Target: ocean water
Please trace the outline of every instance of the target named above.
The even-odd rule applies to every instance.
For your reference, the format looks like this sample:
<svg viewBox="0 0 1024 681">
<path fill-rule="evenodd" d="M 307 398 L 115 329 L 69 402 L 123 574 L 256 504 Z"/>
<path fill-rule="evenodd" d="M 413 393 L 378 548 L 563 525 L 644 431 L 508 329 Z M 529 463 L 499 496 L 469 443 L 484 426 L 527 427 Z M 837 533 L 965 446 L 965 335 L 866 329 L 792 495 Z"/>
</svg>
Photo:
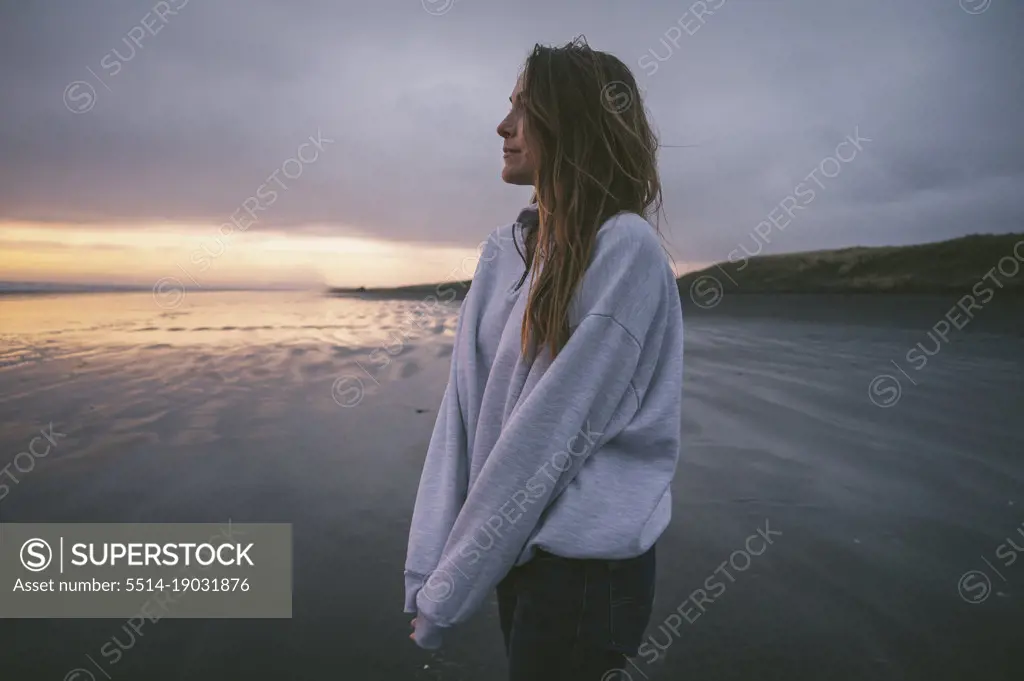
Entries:
<svg viewBox="0 0 1024 681">
<path fill-rule="evenodd" d="M 405 542 L 422 460 L 447 377 L 456 308 L 427 310 L 415 301 L 364 301 L 297 292 L 193 294 L 173 308 L 147 294 L 23 296 L 0 299 L 0 467 L 8 466 L 0 522 L 290 522 L 295 533 L 292 620 L 160 620 L 134 632 L 123 620 L 0 619 L 0 678 L 23 679 L 94 679 L 232 679 L 237 678 L 504 679 L 503 651 L 493 602 L 451 635 L 441 653 L 421 652 L 407 638 L 410 618 L 401 612 Z M 647 643 L 621 679 L 1018 679 L 1024 667 L 1024 558 L 1007 545 L 1024 546 L 1024 343 L 1016 307 L 934 339 L 934 325 L 955 300 L 743 296 L 712 309 L 687 309 L 682 456 L 673 488 L 674 520 L 659 544 L 657 597 Z M 45 427 L 63 434 L 49 455 L 14 467 L 13 458 Z"/>
</svg>

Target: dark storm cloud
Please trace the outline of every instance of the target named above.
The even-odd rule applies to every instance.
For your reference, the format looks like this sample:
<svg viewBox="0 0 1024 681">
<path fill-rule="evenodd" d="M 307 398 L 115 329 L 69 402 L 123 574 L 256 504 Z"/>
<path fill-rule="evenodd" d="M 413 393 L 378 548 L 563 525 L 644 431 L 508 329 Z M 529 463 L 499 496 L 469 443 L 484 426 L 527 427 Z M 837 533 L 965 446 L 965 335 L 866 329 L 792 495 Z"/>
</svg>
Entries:
<svg viewBox="0 0 1024 681">
<path fill-rule="evenodd" d="M 101 3 L 5 3 L 0 11 L 0 88 L 4 94 L 0 133 L 0 219 L 138 224 L 152 220 L 223 223 L 317 131 L 329 140 L 256 225 L 474 246 L 495 225 L 512 219 L 529 192 L 500 184 L 500 142 L 493 129 L 504 114 L 518 68 L 534 42 L 561 43 L 582 32 L 594 47 L 614 52 L 634 69 L 665 145 L 697 145 L 661 150 L 668 237 L 682 261 L 721 260 L 854 131 L 871 141 L 830 180 L 784 232 L 774 235 L 766 252 L 863 244 L 918 242 L 980 231 L 1006 231 L 1024 228 L 1024 138 L 1019 129 L 1024 100 L 1019 83 L 1024 6 L 1011 0 L 971 1 L 935 0 L 787 1 L 719 0 L 639 3 L 537 0 L 507 4 L 469 0 L 360 2 L 240 0 L 121 0 Z"/>
</svg>

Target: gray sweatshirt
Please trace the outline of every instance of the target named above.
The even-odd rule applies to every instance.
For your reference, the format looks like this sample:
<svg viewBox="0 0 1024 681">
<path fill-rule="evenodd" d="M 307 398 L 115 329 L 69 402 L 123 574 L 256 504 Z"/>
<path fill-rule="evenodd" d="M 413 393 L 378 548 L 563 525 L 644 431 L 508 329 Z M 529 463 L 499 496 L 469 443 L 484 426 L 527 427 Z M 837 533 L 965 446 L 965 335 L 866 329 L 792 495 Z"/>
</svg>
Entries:
<svg viewBox="0 0 1024 681">
<path fill-rule="evenodd" d="M 487 242 L 458 317 L 449 378 L 427 451 L 412 519 L 405 570 L 405 612 L 416 613 L 415 641 L 423 648 L 440 647 L 442 630 L 469 619 L 513 566 L 527 562 L 537 547 L 563 557 L 619 559 L 638 556 L 651 547 L 669 523 L 671 508 L 670 486 L 679 456 L 683 365 L 683 329 L 679 292 L 668 259 L 652 226 L 637 214 L 621 213 L 600 226 L 591 261 L 569 309 L 570 338 L 554 360 L 545 348 L 531 360 L 520 353 L 520 332 L 531 279 L 516 287 L 525 269 L 512 238 L 523 250 L 523 229 L 536 219 L 536 207 L 529 207 L 514 224 L 496 229 Z"/>
</svg>

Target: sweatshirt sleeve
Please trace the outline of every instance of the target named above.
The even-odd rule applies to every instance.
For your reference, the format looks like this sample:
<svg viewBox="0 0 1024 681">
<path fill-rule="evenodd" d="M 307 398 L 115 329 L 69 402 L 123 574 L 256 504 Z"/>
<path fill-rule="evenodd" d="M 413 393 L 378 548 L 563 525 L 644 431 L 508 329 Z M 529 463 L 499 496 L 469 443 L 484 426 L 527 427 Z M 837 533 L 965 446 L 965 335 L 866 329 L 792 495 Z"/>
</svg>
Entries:
<svg viewBox="0 0 1024 681">
<path fill-rule="evenodd" d="M 410 529 L 405 567 L 405 613 L 416 613 L 416 597 L 429 575 L 436 567 L 441 557 L 443 548 L 465 498 L 468 484 L 467 437 L 459 401 L 456 379 L 456 361 L 462 322 L 460 313 L 454 344 L 448 383 L 440 406 L 426 454 L 415 503 Z"/>
</svg>

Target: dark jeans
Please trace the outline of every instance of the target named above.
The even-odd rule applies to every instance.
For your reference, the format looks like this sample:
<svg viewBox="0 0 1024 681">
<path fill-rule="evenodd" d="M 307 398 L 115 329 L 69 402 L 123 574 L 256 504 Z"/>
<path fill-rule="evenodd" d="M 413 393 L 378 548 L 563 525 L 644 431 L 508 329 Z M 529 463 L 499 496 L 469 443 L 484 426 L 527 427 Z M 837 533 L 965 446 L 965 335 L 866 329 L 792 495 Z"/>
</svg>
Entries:
<svg viewBox="0 0 1024 681">
<path fill-rule="evenodd" d="M 655 551 L 653 546 L 644 555 L 624 560 L 583 560 L 562 558 L 541 550 L 526 564 L 514 568 L 498 586 L 499 613 L 509 662 L 509 681 L 616 681 L 630 677 L 614 674 L 612 670 L 632 668 L 626 657 L 636 655 L 652 611 L 655 576 Z"/>
</svg>

